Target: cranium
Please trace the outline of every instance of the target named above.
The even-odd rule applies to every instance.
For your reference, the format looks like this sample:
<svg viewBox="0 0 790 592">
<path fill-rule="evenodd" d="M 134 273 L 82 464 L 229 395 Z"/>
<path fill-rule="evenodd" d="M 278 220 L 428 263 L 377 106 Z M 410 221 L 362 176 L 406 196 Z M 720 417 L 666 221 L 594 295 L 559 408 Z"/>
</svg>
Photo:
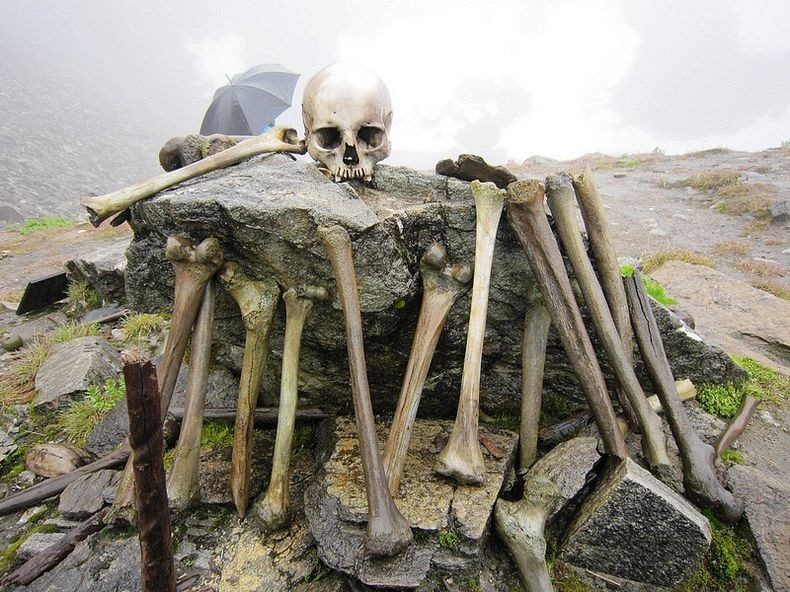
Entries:
<svg viewBox="0 0 790 592">
<path fill-rule="evenodd" d="M 392 110 L 389 92 L 383 82 L 376 76 L 362 67 L 346 63 L 337 63 L 326 67 L 314 75 L 305 88 L 302 104 L 302 113 L 308 152 L 312 158 L 325 166 L 334 180 L 338 181 L 359 178 L 369 182 L 372 178 L 374 164 L 389 156 L 391 147 L 389 134 L 392 118 Z"/>
</svg>

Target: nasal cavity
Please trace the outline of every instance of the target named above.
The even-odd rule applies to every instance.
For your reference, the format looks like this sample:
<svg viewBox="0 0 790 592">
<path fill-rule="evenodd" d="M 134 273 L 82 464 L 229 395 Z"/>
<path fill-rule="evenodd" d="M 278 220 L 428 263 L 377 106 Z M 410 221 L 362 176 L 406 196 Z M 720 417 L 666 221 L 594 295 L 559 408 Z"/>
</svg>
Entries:
<svg viewBox="0 0 790 592">
<path fill-rule="evenodd" d="M 347 166 L 356 166 L 359 162 L 359 158 L 355 146 L 347 144 L 346 145 L 343 157 L 343 164 Z"/>
</svg>

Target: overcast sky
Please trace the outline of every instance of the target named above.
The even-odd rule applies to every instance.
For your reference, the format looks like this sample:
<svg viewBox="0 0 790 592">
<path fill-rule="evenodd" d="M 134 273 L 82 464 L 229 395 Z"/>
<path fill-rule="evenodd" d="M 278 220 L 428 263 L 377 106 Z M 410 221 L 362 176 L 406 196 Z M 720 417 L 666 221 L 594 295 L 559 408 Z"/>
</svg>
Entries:
<svg viewBox="0 0 790 592">
<path fill-rule="evenodd" d="M 407 1 L 333 0 L 290 2 L 171 0 L 112 2 L 105 0 L 3 0 L 0 19 L 0 50 L 12 51 L 19 71 L 29 76 L 57 75 L 73 84 L 74 94 L 117 108 L 118 117 L 138 119 L 142 133 L 161 133 L 162 142 L 172 136 L 197 132 L 214 90 L 230 75 L 262 62 L 277 62 L 301 74 L 292 108 L 277 121 L 301 129 L 300 99 L 305 82 L 322 66 L 345 59 L 362 63 L 378 74 L 390 88 L 394 110 L 391 163 L 430 168 L 438 158 L 474 152 L 499 165 L 538 154 L 566 160 L 594 150 L 616 155 L 659 148 L 670 154 L 720 146 L 751 151 L 777 146 L 790 138 L 790 2 L 786 0 L 664 0 L 660 2 L 573 0 L 543 1 Z"/>
</svg>

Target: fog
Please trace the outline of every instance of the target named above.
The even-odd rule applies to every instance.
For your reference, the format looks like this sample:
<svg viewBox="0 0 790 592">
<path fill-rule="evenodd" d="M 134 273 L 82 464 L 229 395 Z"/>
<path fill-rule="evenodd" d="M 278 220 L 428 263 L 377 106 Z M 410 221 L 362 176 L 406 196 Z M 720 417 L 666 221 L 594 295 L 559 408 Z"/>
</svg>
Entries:
<svg viewBox="0 0 790 592">
<path fill-rule="evenodd" d="M 293 105 L 277 122 L 302 129 L 299 105 L 304 84 L 321 66 L 346 59 L 367 65 L 389 85 L 394 107 L 392 163 L 431 169 L 437 159 L 476 152 L 494 163 L 519 162 L 534 154 L 565 159 L 596 151 L 619 154 L 660 149 L 671 154 L 721 146 L 750 151 L 776 146 L 790 138 L 790 3 L 785 1 L 609 2 L 590 0 L 471 2 L 462 1 L 375 3 L 358 0 L 291 3 L 172 1 L 119 3 L 94 0 L 4 0 L 0 30 L 0 200 L 19 202 L 22 214 L 43 193 L 79 194 L 107 191 L 158 172 L 156 154 L 168 137 L 197 132 L 214 90 L 230 76 L 259 63 L 276 62 L 300 74 Z"/>
</svg>

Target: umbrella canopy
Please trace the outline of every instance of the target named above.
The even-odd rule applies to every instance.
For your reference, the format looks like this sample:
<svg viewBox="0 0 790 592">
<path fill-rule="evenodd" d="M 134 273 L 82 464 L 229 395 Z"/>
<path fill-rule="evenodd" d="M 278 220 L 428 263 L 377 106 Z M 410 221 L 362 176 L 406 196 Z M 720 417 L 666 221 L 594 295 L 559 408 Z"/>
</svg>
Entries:
<svg viewBox="0 0 790 592">
<path fill-rule="evenodd" d="M 229 135 L 258 135 L 291 105 L 294 88 L 299 75 L 277 64 L 261 64 L 232 77 L 229 84 L 217 89 L 202 122 L 200 133 L 206 135 L 217 133 Z"/>
</svg>

